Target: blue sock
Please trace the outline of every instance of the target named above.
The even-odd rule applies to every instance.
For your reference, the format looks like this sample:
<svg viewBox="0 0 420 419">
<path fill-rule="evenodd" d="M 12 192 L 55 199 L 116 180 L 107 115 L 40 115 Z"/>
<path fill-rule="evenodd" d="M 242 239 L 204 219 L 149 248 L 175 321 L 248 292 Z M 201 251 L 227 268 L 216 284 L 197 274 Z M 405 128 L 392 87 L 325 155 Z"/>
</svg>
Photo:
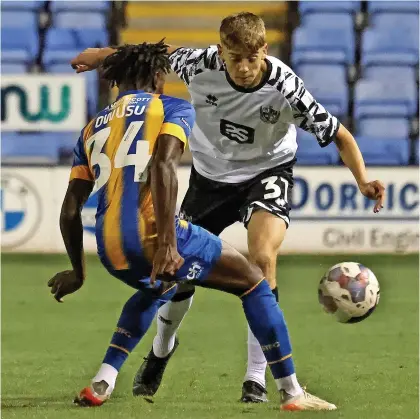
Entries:
<svg viewBox="0 0 420 419">
<path fill-rule="evenodd" d="M 129 354 L 136 346 L 149 328 L 159 308 L 170 299 L 165 297 L 170 297 L 173 293 L 156 298 L 151 293 L 147 291 L 138 291 L 128 300 L 124 306 L 115 332 L 112 337 L 110 345 L 104 358 L 103 363 L 113 366 L 118 372 L 126 360 Z"/>
<path fill-rule="evenodd" d="M 269 286 L 267 281 L 263 280 L 253 289 L 241 297 L 244 311 L 251 330 L 259 342 L 275 379 L 286 377 L 295 373 L 291 352 L 291 345 L 286 324 L 282 312 L 279 307 L 275 297 Z"/>
</svg>

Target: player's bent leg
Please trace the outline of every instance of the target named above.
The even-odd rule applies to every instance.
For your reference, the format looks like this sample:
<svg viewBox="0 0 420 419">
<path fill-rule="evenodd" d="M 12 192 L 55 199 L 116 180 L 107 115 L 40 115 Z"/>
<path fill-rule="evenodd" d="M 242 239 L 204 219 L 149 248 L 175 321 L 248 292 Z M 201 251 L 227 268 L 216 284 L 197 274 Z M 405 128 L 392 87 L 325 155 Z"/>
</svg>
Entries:
<svg viewBox="0 0 420 419">
<path fill-rule="evenodd" d="M 278 301 L 278 292 L 276 284 L 276 272 L 277 252 L 285 236 L 286 230 L 286 224 L 283 219 L 264 210 L 256 208 L 253 213 L 247 227 L 248 231 L 248 244 L 250 261 L 256 264 L 260 267 L 269 283 L 273 293 Z M 248 326 L 248 360 L 246 373 L 243 381 L 241 402 L 262 402 L 267 401 L 265 386 L 266 359 L 257 340 Z"/>
<path fill-rule="evenodd" d="M 285 237 L 287 226 L 285 220 L 269 212 L 262 209 L 256 209 L 253 213 L 247 227 L 248 233 L 248 245 L 250 261 L 258 265 L 263 272 L 272 289 L 276 289 L 276 268 L 278 251 Z"/>
<path fill-rule="evenodd" d="M 134 377 L 132 390 L 134 396 L 153 396 L 159 388 L 167 365 L 177 348 L 179 343 L 176 333 L 192 303 L 193 296 L 195 289 L 194 285 L 180 283 L 178 286 L 177 292 L 172 299 L 165 304 L 158 310 L 157 319 L 157 333 L 153 341 L 152 347 L 148 355 L 144 360 Z"/>
<path fill-rule="evenodd" d="M 139 290 L 128 300 L 124 306 L 115 331 L 98 373 L 92 380 L 91 385 L 83 389 L 74 401 L 81 406 L 99 406 L 109 399 L 115 386 L 117 377 L 120 370 L 128 356 L 140 341 L 149 328 L 160 306 L 166 303 L 175 293 L 176 285 L 167 287 L 161 294 L 152 289 Z"/>
<path fill-rule="evenodd" d="M 193 285 L 180 283 L 178 287 L 177 291 L 173 298 L 165 304 L 158 310 L 157 317 L 157 334 L 153 341 L 153 351 L 156 356 L 160 358 L 165 358 L 172 350 L 174 346 L 176 332 L 180 326 L 182 321 L 192 304 L 193 296 L 195 292 L 195 288 Z"/>
<path fill-rule="evenodd" d="M 234 248 L 225 242 L 222 242 L 222 247 L 220 256 L 215 263 L 205 279 L 197 281 L 194 284 L 207 288 L 215 289 L 233 294 L 239 296 L 249 291 L 249 289 L 257 285 L 265 279 L 261 270 L 255 265 L 248 262 L 247 259 Z"/>
<path fill-rule="evenodd" d="M 170 359 L 178 346 L 177 331 L 183 319 L 191 306 L 194 292 L 194 286 L 190 284 L 180 283 L 176 294 L 173 299 L 159 309 L 157 319 L 157 333 L 154 339 L 152 348 L 134 377 L 133 386 L 133 396 L 151 396 L 156 393 L 162 381 L 164 372 Z M 190 187 L 184 199 L 181 209 L 182 218 L 198 219 L 201 228 L 185 221 L 177 220 L 177 228 L 179 236 L 183 237 L 179 247 L 189 257 L 205 252 L 206 245 L 202 243 L 203 237 L 214 237 L 222 232 L 225 227 L 235 222 L 237 217 L 237 209 L 228 207 L 224 208 L 217 208 L 226 216 L 222 218 L 213 215 L 215 213 L 205 214 L 210 204 L 214 204 L 211 194 L 203 194 L 201 185 Z M 186 276 L 200 274 L 200 269 L 192 267 L 192 273 L 186 272 Z M 191 176 L 195 186 L 194 179 L 198 176 L 192 168 Z M 209 249 L 213 249 L 215 240 L 209 240 Z M 214 233 L 209 235 L 203 228 Z M 200 199 L 196 199 L 199 193 Z"/>
<path fill-rule="evenodd" d="M 221 290 L 237 295 L 241 298 L 244 311 L 249 325 L 260 344 L 282 397 L 281 404 L 281 410 L 332 410 L 336 409 L 335 405 L 329 403 L 307 393 L 301 388 L 296 378 L 292 356 L 291 345 L 285 320 L 276 300 L 267 282 L 258 268 L 248 263 L 246 259 L 230 246 L 223 244 L 221 255 L 206 279 L 200 282 L 202 286 Z"/>
<path fill-rule="evenodd" d="M 174 298 L 159 309 L 157 317 L 157 333 L 154 339 L 152 348 L 134 377 L 133 386 L 133 396 L 151 396 L 156 393 L 161 383 L 167 365 L 178 345 L 177 331 L 182 321 L 192 304 L 194 289 L 193 285 L 181 283 Z M 212 190 L 213 184 L 198 174 L 192 166 L 189 188 L 181 205 L 180 216 L 183 220 L 189 219 L 217 236 L 227 227 L 238 220 L 238 209 L 230 202 L 226 201 L 225 196 L 232 197 L 230 185 L 224 187 L 230 190 L 222 194 L 222 200 L 220 196 L 220 186 L 217 187 L 217 191 Z M 218 216 L 222 213 L 223 217 Z"/>
</svg>

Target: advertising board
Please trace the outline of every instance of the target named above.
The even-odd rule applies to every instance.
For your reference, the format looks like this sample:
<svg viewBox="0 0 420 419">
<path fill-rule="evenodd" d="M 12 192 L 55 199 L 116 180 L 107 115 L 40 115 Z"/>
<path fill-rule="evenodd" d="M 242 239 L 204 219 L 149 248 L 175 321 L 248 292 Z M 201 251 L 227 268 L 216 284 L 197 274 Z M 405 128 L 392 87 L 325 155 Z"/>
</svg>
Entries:
<svg viewBox="0 0 420 419">
<path fill-rule="evenodd" d="M 75 127 L 83 127 L 86 123 L 86 93 L 85 78 L 70 74 L 62 75 L 47 74 L 49 75 L 26 74 L 13 76 L 3 75 L 1 79 L 1 115 L 2 131 L 74 131 Z"/>
<path fill-rule="evenodd" d="M 295 183 L 292 202 L 291 223 L 281 250 L 282 253 L 398 253 L 419 252 L 419 189 L 418 170 L 414 168 L 370 168 L 369 173 L 372 178 L 380 179 L 385 183 L 387 193 L 384 208 L 379 214 L 373 214 L 373 203 L 365 199 L 358 190 L 349 171 L 345 168 L 298 168 L 295 172 Z M 2 172 L 1 195 L 1 213 L 2 251 L 65 252 L 58 225 L 59 216 L 69 177 L 70 168 L 4 168 Z M 97 198 L 94 193 L 87 202 L 82 212 L 84 231 L 84 247 L 87 252 L 96 252 L 95 229 L 95 215 Z M 237 223 L 223 231 L 221 237 L 243 252 L 247 251 L 246 231 L 242 224 Z M 178 171 L 179 185 L 177 208 L 179 208 L 188 186 L 190 168 L 182 167 Z"/>
</svg>

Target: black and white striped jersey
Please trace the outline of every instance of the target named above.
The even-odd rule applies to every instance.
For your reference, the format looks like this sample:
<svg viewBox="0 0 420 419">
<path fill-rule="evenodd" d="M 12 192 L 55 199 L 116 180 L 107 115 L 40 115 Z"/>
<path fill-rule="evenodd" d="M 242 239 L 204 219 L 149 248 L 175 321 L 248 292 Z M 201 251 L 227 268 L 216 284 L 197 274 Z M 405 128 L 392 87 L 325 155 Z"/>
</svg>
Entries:
<svg viewBox="0 0 420 419">
<path fill-rule="evenodd" d="M 223 62 L 219 58 L 216 45 L 205 49 L 179 48 L 170 55 L 171 67 L 187 85 L 196 111 L 196 121 L 190 143 L 194 166 L 200 174 L 212 180 L 230 183 L 238 183 L 249 179 L 268 169 L 287 162 L 294 158 L 297 149 L 295 125 L 313 134 L 321 147 L 327 146 L 334 138 L 339 126 L 339 121 L 333 116 L 306 90 L 303 82 L 290 68 L 277 58 L 270 56 L 266 58 L 267 72 L 260 84 L 250 89 L 246 89 L 235 85 L 224 68 Z"/>
</svg>

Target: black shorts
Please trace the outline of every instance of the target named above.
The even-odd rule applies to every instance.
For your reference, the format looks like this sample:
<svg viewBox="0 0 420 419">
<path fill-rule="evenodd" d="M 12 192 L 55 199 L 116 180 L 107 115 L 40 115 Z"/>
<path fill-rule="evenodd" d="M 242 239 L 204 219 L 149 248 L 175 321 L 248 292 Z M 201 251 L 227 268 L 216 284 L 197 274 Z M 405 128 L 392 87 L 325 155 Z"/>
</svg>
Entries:
<svg viewBox="0 0 420 419">
<path fill-rule="evenodd" d="M 280 166 L 266 170 L 254 178 L 240 183 L 231 184 L 210 180 L 201 175 L 192 166 L 189 187 L 180 209 L 180 218 L 190 221 L 206 229 L 214 234 L 219 235 L 224 229 L 238 221 L 242 222 L 247 226 L 253 212 L 259 210 L 265 210 L 283 219 L 288 227 L 289 223 L 290 202 L 293 185 L 293 167 L 296 160 L 292 161 Z"/>
</svg>

